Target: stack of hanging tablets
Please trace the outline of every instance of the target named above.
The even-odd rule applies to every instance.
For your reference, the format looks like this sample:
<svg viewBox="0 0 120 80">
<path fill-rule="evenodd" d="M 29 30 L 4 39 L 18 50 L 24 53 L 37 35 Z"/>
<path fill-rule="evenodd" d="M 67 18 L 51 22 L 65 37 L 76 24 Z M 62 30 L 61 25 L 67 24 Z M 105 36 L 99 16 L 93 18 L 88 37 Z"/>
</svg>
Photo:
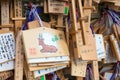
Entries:
<svg viewBox="0 0 120 80">
<path fill-rule="evenodd" d="M 66 41 L 65 40 L 64 32 L 62 31 L 57 30 L 45 27 L 39 27 L 41 28 L 36 28 L 23 31 L 22 38 L 23 36 L 23 43 L 25 50 L 26 66 L 27 67 L 29 71 L 34 71 L 33 74 L 34 72 L 34 77 L 37 77 L 48 73 L 53 72 L 57 70 L 65 68 L 68 65 L 69 61 L 69 53 Z M 36 26 L 35 24 L 34 26 Z"/>
<path fill-rule="evenodd" d="M 0 31 L 0 72 L 12 70 L 14 69 L 14 65 L 15 53 L 15 43 L 14 36 L 12 32 Z"/>
</svg>

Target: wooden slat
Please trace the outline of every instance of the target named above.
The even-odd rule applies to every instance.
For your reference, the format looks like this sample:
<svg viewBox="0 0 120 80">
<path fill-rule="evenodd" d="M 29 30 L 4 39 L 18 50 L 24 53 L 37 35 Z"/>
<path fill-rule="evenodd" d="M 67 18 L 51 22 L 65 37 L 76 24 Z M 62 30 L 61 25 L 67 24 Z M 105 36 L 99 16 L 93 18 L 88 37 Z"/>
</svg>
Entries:
<svg viewBox="0 0 120 80">
<path fill-rule="evenodd" d="M 14 0 L 14 18 L 17 19 L 15 18 L 19 19 L 17 18 L 22 18 L 22 0 Z M 16 22 L 15 20 L 15 33 L 16 35 L 18 31 L 19 30 L 17 29 L 22 27 L 22 21 L 21 20 L 17 20 Z"/>
<path fill-rule="evenodd" d="M 5 25 L 7 24 L 3 25 L 0 25 L 0 28 L 11 28 L 15 25 L 11 24 Z"/>
<path fill-rule="evenodd" d="M 83 77 L 77 77 L 77 80 L 84 80 Z"/>
<path fill-rule="evenodd" d="M 83 44 L 86 45 L 87 43 L 86 28 L 85 21 L 83 20 L 79 23 L 81 23 L 82 32 L 83 38 Z M 80 16 L 81 18 L 85 17 L 83 12 L 82 1 L 83 0 L 78 0 L 79 6 Z"/>
<path fill-rule="evenodd" d="M 92 0 L 95 1 L 93 2 L 100 3 L 101 0 Z"/>
<path fill-rule="evenodd" d="M 21 21 L 19 20 L 23 21 L 21 20 L 25 20 L 27 19 L 23 17 L 20 17 L 16 18 L 12 18 L 12 20 Z"/>
<path fill-rule="evenodd" d="M 84 9 L 84 13 L 81 9 L 83 9 L 82 4 L 83 3 L 79 1 L 79 8 L 81 11 L 80 12 L 80 16 L 85 17 L 87 18 L 83 21 L 82 22 L 84 22 L 84 24 L 82 23 L 81 28 L 82 26 L 82 35 L 84 44 L 80 46 L 79 50 L 80 48 L 80 52 L 78 53 L 80 53 L 83 60 L 97 60 L 96 50 L 95 47 L 96 49 L 95 44 L 95 40 L 91 31 L 90 26 L 91 13 L 91 9 Z M 92 3 L 92 0 L 84 0 L 84 7 L 91 7 Z M 90 56 L 87 56 L 88 55 Z"/>
<path fill-rule="evenodd" d="M 9 0 L 1 0 L 1 25 L 4 25 L 9 24 Z"/>
<path fill-rule="evenodd" d="M 24 62 L 22 51 L 22 32 L 20 31 L 17 36 L 16 41 L 16 52 L 15 65 L 15 73 L 14 80 L 23 80 L 23 60 Z"/>
<path fill-rule="evenodd" d="M 15 73 L 14 80 L 23 80 L 23 59 L 22 48 L 21 35 L 22 35 L 21 31 L 20 31 L 17 37 L 16 42 L 16 53 L 15 66 Z M 14 0 L 14 17 L 17 18 L 21 18 L 22 16 L 22 3 L 21 2 L 23 1 L 19 0 Z M 17 29 L 22 27 L 22 21 L 14 21 L 15 23 L 15 33 L 16 35 L 18 31 L 19 30 Z"/>
<path fill-rule="evenodd" d="M 6 25 L 10 24 L 9 21 L 10 17 L 9 19 L 9 0 L 1 0 L 1 25 Z M 1 26 L 3 27 L 2 30 L 8 30 L 9 32 L 10 28 L 8 28 L 4 27 L 6 26 Z"/>
<path fill-rule="evenodd" d="M 22 1 L 20 0 L 14 0 L 14 11 L 15 11 L 14 15 L 15 13 L 14 17 L 17 18 L 15 17 L 20 18 L 22 17 Z"/>
<path fill-rule="evenodd" d="M 40 25 L 38 21 L 36 20 L 34 21 L 32 21 L 28 23 L 28 29 L 31 29 L 40 27 Z"/>
<path fill-rule="evenodd" d="M 47 0 L 44 0 L 44 13 L 48 13 L 48 9 Z"/>
<path fill-rule="evenodd" d="M 28 80 L 34 80 L 33 73 L 34 72 L 29 71 L 26 59 L 25 59 L 24 63 L 24 67 L 25 75 L 27 79 Z"/>
<path fill-rule="evenodd" d="M 78 26 L 81 25 L 79 26 L 83 29 L 80 31 L 82 31 L 82 35 L 81 36 L 81 32 L 79 32 L 72 35 L 73 42 L 74 46 L 75 59 L 80 58 L 82 58 L 82 60 L 97 60 L 97 57 L 95 47 L 95 39 L 93 37 L 92 33 L 90 29 L 90 20 L 91 16 L 90 18 L 91 13 L 89 12 L 88 11 L 86 15 L 84 11 L 83 13 L 82 1 L 80 0 L 75 4 L 75 1 L 74 0 L 70 0 L 71 2 L 71 6 L 72 12 L 70 9 L 72 23 L 73 31 L 76 32 L 78 31 Z M 80 24 L 77 23 L 76 16 L 76 6 L 74 6 L 78 3 L 79 5 L 79 11 L 77 12 L 81 12 L 79 14 L 80 18 L 83 18 L 84 16 L 88 18 L 87 19 L 80 21 Z M 87 41 L 88 40 L 90 41 Z M 90 56 L 87 56 L 88 55 Z"/>
<path fill-rule="evenodd" d="M 60 71 L 56 71 L 56 72 L 58 76 L 61 80 L 66 80 L 64 76 L 64 74 L 62 70 L 58 70 Z"/>
<path fill-rule="evenodd" d="M 99 74 L 98 65 L 98 61 L 94 61 L 93 60 L 92 65 L 93 70 L 94 80 L 99 80 Z"/>
<path fill-rule="evenodd" d="M 66 38 L 67 44 L 69 47 L 69 30 L 68 26 L 67 17 L 65 21 L 66 23 Z"/>
<path fill-rule="evenodd" d="M 75 5 L 76 5 L 74 0 L 69 0 L 70 6 L 70 11 L 71 15 L 70 13 L 71 21 L 72 25 L 71 23 L 72 29 L 73 33 L 74 32 L 78 31 L 77 23 L 75 22 L 77 22 L 76 17 L 76 9 Z M 80 46 L 77 45 L 79 41 L 77 40 L 79 40 L 79 36 L 77 36 L 81 34 L 79 32 L 76 34 L 72 35 L 73 45 L 74 43 L 73 47 L 74 45 L 73 49 L 74 47 L 74 52 L 75 54 L 74 55 L 77 62 L 78 56 L 78 55 L 80 56 L 82 55 L 79 55 L 79 52 L 78 54 L 79 50 L 78 47 Z"/>
<path fill-rule="evenodd" d="M 113 26 L 113 30 L 116 38 L 120 46 L 120 40 L 118 34 L 117 28 L 117 24 L 114 24 Z"/>
<path fill-rule="evenodd" d="M 112 44 L 113 48 L 113 54 L 114 52 L 116 56 L 118 61 L 120 61 L 120 53 L 118 41 L 116 39 L 112 34 L 110 37 L 111 46 Z"/>
<path fill-rule="evenodd" d="M 58 26 L 57 30 L 58 29 L 59 30 L 63 30 L 63 14 L 59 14 L 57 20 L 57 24 L 56 28 Z"/>
</svg>

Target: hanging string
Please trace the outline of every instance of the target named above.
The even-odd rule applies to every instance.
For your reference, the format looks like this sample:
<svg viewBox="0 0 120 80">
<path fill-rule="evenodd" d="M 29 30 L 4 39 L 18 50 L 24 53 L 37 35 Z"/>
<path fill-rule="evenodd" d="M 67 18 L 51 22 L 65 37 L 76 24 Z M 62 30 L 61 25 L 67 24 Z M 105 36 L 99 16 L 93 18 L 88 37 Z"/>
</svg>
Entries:
<svg viewBox="0 0 120 80">
<path fill-rule="evenodd" d="M 93 75 L 93 73 L 92 68 L 90 64 L 88 64 L 87 67 L 85 80 L 94 80 Z"/>
<path fill-rule="evenodd" d="M 120 71 L 120 62 L 117 62 L 113 67 L 114 72 L 113 73 L 111 78 L 109 79 L 112 80 L 116 80 L 119 75 Z"/>
<path fill-rule="evenodd" d="M 42 26 L 43 28 L 43 24 L 41 19 L 38 14 L 37 10 L 36 5 L 34 5 L 31 3 L 30 2 L 29 8 L 30 8 L 27 13 L 26 16 L 26 21 L 24 25 L 22 26 L 22 30 L 26 30 L 27 28 L 27 27 L 28 22 L 35 21 L 33 20 L 38 20 L 38 21 L 41 27 Z"/>
</svg>

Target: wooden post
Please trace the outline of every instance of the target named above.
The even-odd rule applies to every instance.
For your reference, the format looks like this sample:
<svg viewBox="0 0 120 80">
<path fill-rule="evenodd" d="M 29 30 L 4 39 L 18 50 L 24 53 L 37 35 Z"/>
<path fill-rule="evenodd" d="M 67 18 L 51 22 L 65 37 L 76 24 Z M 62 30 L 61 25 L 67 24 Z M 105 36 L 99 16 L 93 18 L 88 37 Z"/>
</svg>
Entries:
<svg viewBox="0 0 120 80">
<path fill-rule="evenodd" d="M 1 25 L 5 25 L 9 25 L 9 18 L 10 20 L 9 15 L 9 0 L 1 0 Z M 8 30 L 9 32 L 9 28 L 7 28 L 3 26 L 2 26 L 2 30 L 5 29 L 3 30 Z"/>
<path fill-rule="evenodd" d="M 14 0 L 14 17 L 17 18 L 22 18 L 22 0 Z M 21 28 L 23 24 L 22 25 L 22 20 L 15 20 L 15 34 L 17 34 L 19 28 Z"/>
<path fill-rule="evenodd" d="M 1 25 L 6 25 L 7 24 L 8 26 L 9 22 L 9 0 L 1 0 Z"/>
<path fill-rule="evenodd" d="M 23 63 L 24 59 L 23 61 L 24 57 L 23 59 L 22 49 L 23 51 L 22 46 L 22 33 L 21 30 L 17 36 L 16 41 L 16 52 L 15 65 L 15 73 L 14 80 L 23 80 Z"/>
<path fill-rule="evenodd" d="M 22 41 L 21 43 L 22 39 L 21 41 L 22 33 L 20 32 L 17 37 L 16 42 L 16 52 L 15 65 L 15 73 L 14 80 L 23 80 L 23 63 L 24 59 L 23 61 L 22 47 Z M 14 0 L 14 17 L 17 18 L 21 18 L 22 16 L 22 0 Z M 17 36 L 18 28 L 20 28 L 22 27 L 22 21 L 14 21 L 15 25 L 15 33 Z"/>
</svg>

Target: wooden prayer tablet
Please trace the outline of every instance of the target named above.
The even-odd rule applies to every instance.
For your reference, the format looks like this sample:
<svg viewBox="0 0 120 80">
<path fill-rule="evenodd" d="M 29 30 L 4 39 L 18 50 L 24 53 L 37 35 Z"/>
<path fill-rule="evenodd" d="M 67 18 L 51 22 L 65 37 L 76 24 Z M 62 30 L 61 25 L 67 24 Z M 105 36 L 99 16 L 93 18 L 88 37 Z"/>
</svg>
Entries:
<svg viewBox="0 0 120 80">
<path fill-rule="evenodd" d="M 59 66 L 61 67 L 57 67 L 45 69 L 36 71 L 33 72 L 35 78 L 43 75 L 46 74 L 59 70 L 65 68 L 67 66 Z"/>
<path fill-rule="evenodd" d="M 67 64 L 56 64 L 58 65 L 46 66 L 29 66 L 29 70 L 31 71 L 35 71 L 40 70 L 51 68 L 62 66 L 67 66 Z"/>
<path fill-rule="evenodd" d="M 78 51 L 79 49 L 79 55 L 78 53 L 79 58 L 82 58 L 82 60 L 97 60 L 97 54 L 96 50 L 95 39 L 92 34 L 89 28 L 89 32 L 86 32 L 86 35 L 88 39 L 87 41 L 88 41 L 86 45 L 79 45 Z"/>
<path fill-rule="evenodd" d="M 36 21 L 28 22 L 28 29 L 31 29 L 35 28 L 40 27 L 40 25 L 38 21 L 39 20 L 34 20 Z"/>
<path fill-rule="evenodd" d="M 75 61 L 72 60 L 72 65 L 71 70 L 72 68 L 71 73 L 71 75 L 74 76 L 85 77 L 87 65 L 87 61 L 82 61 L 76 64 L 75 65 Z"/>
<path fill-rule="evenodd" d="M 0 63 L 6 62 L 14 59 L 15 57 L 15 43 L 14 36 L 12 32 L 0 31 Z"/>
<path fill-rule="evenodd" d="M 47 0 L 48 4 L 47 6 L 48 10 L 48 13 L 64 13 L 65 6 L 65 2 L 64 1 L 56 0 Z"/>
<path fill-rule="evenodd" d="M 106 55 L 104 43 L 102 34 L 95 34 L 96 44 L 97 56 L 99 61 L 104 58 L 106 57 Z"/>
<path fill-rule="evenodd" d="M 46 63 L 51 62 L 56 62 L 65 61 L 69 61 L 69 59 L 70 61 L 69 56 L 59 56 L 57 57 L 50 57 L 40 58 L 28 59 L 28 63 L 44 63 L 42 62 Z"/>
<path fill-rule="evenodd" d="M 104 64 L 105 63 L 116 63 L 117 61 L 116 56 L 113 54 L 111 45 L 109 44 L 111 43 L 106 42 L 106 56 Z"/>
<path fill-rule="evenodd" d="M 69 53 L 66 41 L 65 40 L 64 32 L 62 31 L 52 29 L 44 27 L 40 27 L 42 28 L 37 28 L 23 31 L 23 41 L 25 49 L 26 58 L 27 58 L 29 63 L 30 63 L 32 62 L 28 60 L 30 59 L 34 59 L 37 58 L 39 59 L 44 58 L 55 57 L 66 56 L 69 61 L 69 58 L 67 56 L 69 56 Z"/>
<path fill-rule="evenodd" d="M 111 44 L 113 47 L 113 52 L 114 52 L 116 56 L 118 61 L 120 61 L 120 51 L 119 44 L 115 37 L 113 36 L 115 35 L 110 35 L 110 38 Z"/>
<path fill-rule="evenodd" d="M 0 72 L 11 70 L 15 69 L 14 68 L 14 61 L 10 61 L 0 64 Z"/>
<path fill-rule="evenodd" d="M 29 66 L 52 66 L 60 64 L 68 64 L 70 62 L 66 61 L 63 61 L 65 62 L 54 62 L 42 63 L 33 64 L 29 64 Z"/>
<path fill-rule="evenodd" d="M 110 80 L 113 74 L 113 72 L 111 71 L 107 72 L 106 71 L 104 77 L 105 79 L 106 80 Z M 120 75 L 120 74 L 119 73 L 119 75 Z M 118 78 L 118 80 L 119 80 L 119 79 Z"/>
<path fill-rule="evenodd" d="M 90 29 L 90 23 L 91 13 L 91 9 L 87 9 L 85 8 L 83 12 L 82 0 L 79 0 L 75 2 L 74 0 L 70 0 L 71 18 L 73 30 L 73 32 L 76 32 L 78 33 L 76 33 L 72 35 L 73 45 L 74 43 L 73 47 L 74 45 L 74 54 L 76 61 L 79 57 L 80 58 L 83 60 L 97 60 L 96 47 L 95 43 L 95 39 L 93 35 L 91 30 Z M 91 7 L 92 5 L 92 0 L 89 0 L 88 2 L 85 0 L 84 1 L 84 7 Z M 78 19 L 84 18 L 86 19 L 81 20 L 77 20 L 76 17 L 76 6 L 78 3 L 78 8 L 79 12 L 78 15 L 79 13 Z M 81 29 L 80 27 L 81 31 L 80 31 L 79 30 L 78 25 L 80 25 Z M 78 23 L 79 21 L 79 24 L 76 24 Z M 79 31 L 79 32 L 77 32 L 77 31 Z"/>
</svg>

